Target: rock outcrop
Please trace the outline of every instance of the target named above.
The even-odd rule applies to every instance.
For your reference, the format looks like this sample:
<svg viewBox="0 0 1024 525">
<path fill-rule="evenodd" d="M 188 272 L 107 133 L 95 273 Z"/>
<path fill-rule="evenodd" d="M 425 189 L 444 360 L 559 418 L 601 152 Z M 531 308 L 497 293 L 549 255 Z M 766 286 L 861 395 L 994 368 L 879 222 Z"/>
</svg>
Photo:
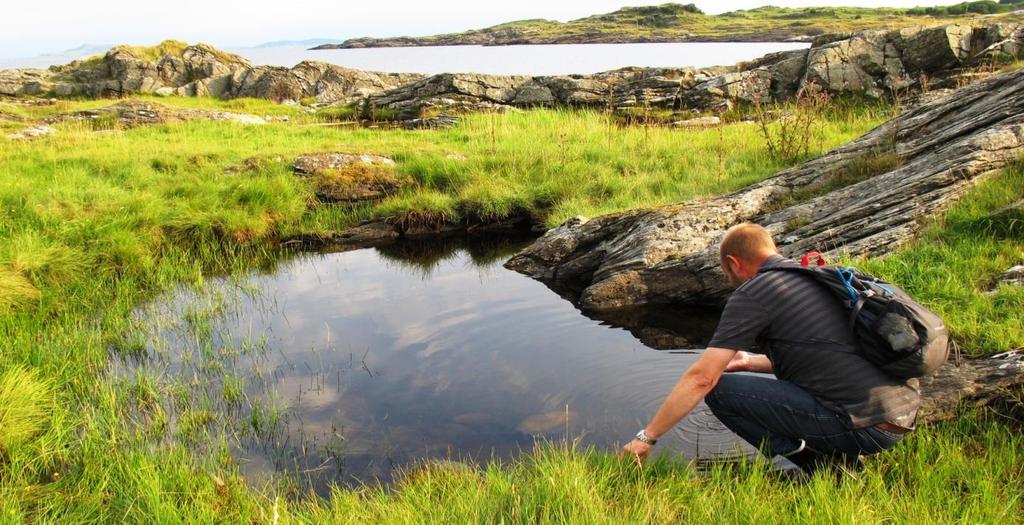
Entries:
<svg viewBox="0 0 1024 525">
<path fill-rule="evenodd" d="M 559 106 L 622 108 L 648 105 L 653 107 L 679 105 L 681 84 L 685 79 L 709 78 L 726 68 L 714 68 L 698 72 L 691 68 L 626 68 L 618 70 L 590 75 L 538 76 L 501 76 L 477 74 L 444 74 L 431 76 L 410 84 L 369 97 L 367 103 L 374 108 L 390 108 L 398 111 L 400 118 L 416 118 L 427 108 L 461 111 L 514 107 Z"/>
<path fill-rule="evenodd" d="M 512 107 L 575 106 L 624 109 L 634 107 L 709 110 L 738 101 L 788 99 L 805 90 L 899 96 L 959 84 L 965 68 L 1024 55 L 1024 25 L 1002 21 L 985 26 L 953 25 L 818 36 L 809 49 L 773 53 L 747 63 L 711 68 L 629 68 L 590 75 L 532 76 L 502 76 L 475 74 L 418 75 L 366 72 L 318 62 L 304 62 L 292 68 L 250 65 L 245 59 L 203 45 L 161 44 L 158 58 L 134 48 L 116 47 L 102 57 L 43 70 L 0 70 L 0 94 L 8 95 L 117 96 L 139 93 L 170 95 L 267 98 L 275 101 L 313 99 L 322 104 L 359 104 L 365 111 L 388 108 L 405 121 L 420 119 L 413 127 L 429 127 L 436 122 L 423 118 L 427 108 L 453 112 Z"/>
<path fill-rule="evenodd" d="M 420 79 L 423 75 L 367 72 L 318 62 L 303 62 L 291 68 L 252 65 L 242 57 L 214 49 L 206 44 L 187 45 L 170 41 L 153 48 L 114 47 L 103 56 L 47 69 L 20 69 L 0 71 L 0 95 L 11 96 L 53 94 L 61 96 L 114 97 L 140 93 L 146 94 L 190 96 L 209 96 L 221 98 L 254 97 L 279 101 L 312 98 L 322 102 L 350 102 Z"/>
<path fill-rule="evenodd" d="M 575 218 L 557 227 L 507 262 L 507 266 L 558 288 L 576 290 L 582 308 L 601 311 L 649 303 L 719 302 L 728 288 L 718 267 L 717 246 L 726 228 L 745 220 L 762 224 L 773 233 L 783 254 L 794 255 L 814 249 L 828 254 L 873 255 L 886 253 L 918 231 L 922 217 L 938 212 L 980 178 L 1002 168 L 1024 154 L 1024 69 L 978 82 L 906 112 L 847 145 L 732 194 L 699 201 L 609 215 L 593 219 Z M 833 190 L 849 179 L 854 167 L 862 181 Z M 863 173 L 863 166 L 880 166 L 879 173 Z"/>
<path fill-rule="evenodd" d="M 298 175 L 312 180 L 315 194 L 321 201 L 333 203 L 352 203 L 379 200 L 398 192 L 401 188 L 411 182 L 400 176 L 394 171 L 395 163 L 391 158 L 368 154 L 326 153 L 325 154 L 303 155 L 297 158 L 293 165 L 294 172 Z"/>
<path fill-rule="evenodd" d="M 133 101 L 124 101 L 103 108 L 59 114 L 45 120 L 49 124 L 64 122 L 77 121 L 89 123 L 98 129 L 118 127 L 127 128 L 193 120 L 225 121 L 251 125 L 261 125 L 266 123 L 265 119 L 255 115 L 213 110 L 183 109 L 152 103 Z"/>
<path fill-rule="evenodd" d="M 955 85 L 964 68 L 1021 56 L 1024 51 L 1024 25 L 1003 23 L 980 27 L 963 25 L 867 31 L 844 35 L 830 35 L 817 39 L 810 49 L 773 53 L 748 63 L 712 68 L 629 68 L 597 74 L 541 77 L 467 74 L 439 74 L 369 97 L 372 106 L 392 108 L 407 118 L 416 118 L 424 108 L 440 107 L 451 110 L 470 110 L 495 107 L 576 106 L 627 108 L 641 106 L 659 108 L 707 110 L 737 101 L 746 102 L 788 99 L 805 90 L 824 91 L 835 94 L 860 93 L 875 97 L 894 94 L 902 96 L 938 87 Z"/>
<path fill-rule="evenodd" d="M 1024 348 L 984 358 L 968 359 L 959 359 L 953 358 L 932 375 L 921 380 L 921 386 L 923 394 L 922 405 L 918 414 L 918 420 L 931 422 L 951 419 L 957 415 L 959 409 L 965 405 L 1014 404 L 1010 408 L 1018 418 L 1024 415 L 1024 407 L 1021 403 L 1024 393 L 1021 388 L 1024 383 Z"/>
</svg>

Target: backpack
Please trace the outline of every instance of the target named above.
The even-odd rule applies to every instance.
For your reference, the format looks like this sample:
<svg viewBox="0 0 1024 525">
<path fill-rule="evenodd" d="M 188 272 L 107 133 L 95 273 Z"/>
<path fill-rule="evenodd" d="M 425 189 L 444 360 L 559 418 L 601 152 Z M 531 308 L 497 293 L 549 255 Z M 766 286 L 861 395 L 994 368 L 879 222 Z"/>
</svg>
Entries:
<svg viewBox="0 0 1024 525">
<path fill-rule="evenodd" d="M 810 252 L 802 258 L 800 266 L 781 266 L 762 268 L 759 272 L 782 271 L 810 276 L 833 293 L 850 313 L 849 326 L 859 344 L 861 355 L 889 375 L 905 379 L 929 375 L 947 361 L 949 337 L 947 327 L 938 315 L 916 302 L 898 287 L 851 267 L 844 268 L 828 265 L 818 252 Z M 809 263 L 816 257 L 818 262 L 813 266 Z"/>
</svg>

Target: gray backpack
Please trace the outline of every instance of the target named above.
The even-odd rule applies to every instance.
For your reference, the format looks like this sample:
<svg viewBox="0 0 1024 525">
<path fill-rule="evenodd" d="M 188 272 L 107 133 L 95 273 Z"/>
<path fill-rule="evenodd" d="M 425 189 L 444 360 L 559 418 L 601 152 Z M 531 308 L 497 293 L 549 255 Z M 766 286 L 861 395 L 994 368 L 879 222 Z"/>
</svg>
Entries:
<svg viewBox="0 0 1024 525">
<path fill-rule="evenodd" d="M 824 260 L 816 251 L 803 256 L 800 266 L 774 266 L 760 271 L 785 271 L 809 276 L 830 290 L 850 312 L 849 325 L 860 345 L 861 355 L 890 375 L 899 378 L 922 377 L 931 374 L 947 360 L 949 339 L 947 327 L 939 316 L 910 298 L 904 291 L 891 284 L 852 268 L 841 268 L 825 264 Z M 810 261 L 817 256 L 817 265 L 811 266 Z"/>
</svg>

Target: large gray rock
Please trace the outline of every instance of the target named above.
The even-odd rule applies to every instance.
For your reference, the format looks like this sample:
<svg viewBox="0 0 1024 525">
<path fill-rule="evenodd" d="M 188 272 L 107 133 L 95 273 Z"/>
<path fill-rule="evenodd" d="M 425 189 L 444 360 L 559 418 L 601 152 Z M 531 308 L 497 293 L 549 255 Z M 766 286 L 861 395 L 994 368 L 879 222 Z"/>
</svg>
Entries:
<svg viewBox="0 0 1024 525">
<path fill-rule="evenodd" d="M 935 73 L 957 67 L 966 62 L 970 58 L 973 28 L 968 25 L 952 24 L 923 30 L 905 36 L 903 45 L 902 54 L 903 62 L 909 70 L 929 73 Z"/>
<path fill-rule="evenodd" d="M 1018 23 L 998 23 L 983 27 L 976 28 L 972 35 L 972 55 L 976 60 L 995 59 L 1005 59 L 1011 57 L 1018 57 L 1024 55 L 1024 24 Z"/>
<path fill-rule="evenodd" d="M 12 96 L 35 95 L 43 94 L 54 89 L 54 83 L 51 73 L 45 70 L 37 69 L 17 69 L 15 70 L 0 70 L 0 95 Z"/>
<path fill-rule="evenodd" d="M 772 81 L 771 72 L 765 67 L 745 71 L 725 73 L 693 87 L 683 94 L 683 103 L 690 107 L 703 109 L 717 107 L 728 101 L 742 101 L 752 103 L 758 101 L 771 100 L 771 85 Z"/>
<path fill-rule="evenodd" d="M 735 193 L 705 200 L 602 216 L 591 220 L 576 218 L 554 229 L 508 261 L 507 266 L 561 289 L 575 289 L 581 307 L 593 310 L 606 310 L 651 303 L 719 302 L 728 289 L 718 265 L 717 246 L 726 228 L 746 220 L 762 224 L 774 233 L 783 254 L 796 255 L 813 249 L 832 255 L 840 252 L 853 255 L 882 255 L 913 236 L 921 224 L 920 218 L 939 212 L 978 179 L 1000 169 L 1024 153 L 1024 69 L 979 82 L 904 113 L 862 137 L 823 156 Z M 847 175 L 847 167 L 883 156 L 892 158 L 881 172 L 860 182 L 827 192 L 829 185 Z"/>
<path fill-rule="evenodd" d="M 397 110 L 402 118 L 418 118 L 426 107 L 460 111 L 510 106 L 582 106 L 623 109 L 635 107 L 710 110 L 738 101 L 747 102 L 791 99 L 802 91 L 840 93 L 860 93 L 875 97 L 898 93 L 901 97 L 933 87 L 937 81 L 952 84 L 952 79 L 963 78 L 959 71 L 963 66 L 976 65 L 988 57 L 1000 53 L 1005 57 L 1020 56 L 1024 43 L 1024 33 L 1017 24 L 998 23 L 988 26 L 949 25 L 923 29 L 917 27 L 893 31 L 877 30 L 817 38 L 810 49 L 773 53 L 752 61 L 729 67 L 694 69 L 630 68 L 591 75 L 540 77 L 508 77 L 471 74 L 439 74 L 371 97 L 368 102 L 374 107 L 385 107 Z"/>
<path fill-rule="evenodd" d="M 881 88 L 904 84 L 903 79 L 906 75 L 897 50 L 890 40 L 891 33 L 884 31 L 866 31 L 854 35 L 850 38 L 837 41 L 811 49 L 808 54 L 804 77 L 802 81 L 803 85 L 813 84 L 834 93 L 855 92 L 881 95 Z"/>
</svg>

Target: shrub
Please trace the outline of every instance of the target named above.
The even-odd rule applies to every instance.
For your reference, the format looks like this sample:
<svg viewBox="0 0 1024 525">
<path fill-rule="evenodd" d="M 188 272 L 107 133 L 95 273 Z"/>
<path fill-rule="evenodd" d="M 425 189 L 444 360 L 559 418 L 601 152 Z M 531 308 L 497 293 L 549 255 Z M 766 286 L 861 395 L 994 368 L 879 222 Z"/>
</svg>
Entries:
<svg viewBox="0 0 1024 525">
<path fill-rule="evenodd" d="M 795 161 L 807 156 L 811 150 L 812 140 L 821 135 L 821 116 L 830 103 L 831 97 L 825 90 L 807 89 L 800 92 L 796 101 L 788 104 L 766 103 L 759 97 L 754 97 L 753 106 L 755 117 L 770 155 L 779 161 Z"/>
</svg>

